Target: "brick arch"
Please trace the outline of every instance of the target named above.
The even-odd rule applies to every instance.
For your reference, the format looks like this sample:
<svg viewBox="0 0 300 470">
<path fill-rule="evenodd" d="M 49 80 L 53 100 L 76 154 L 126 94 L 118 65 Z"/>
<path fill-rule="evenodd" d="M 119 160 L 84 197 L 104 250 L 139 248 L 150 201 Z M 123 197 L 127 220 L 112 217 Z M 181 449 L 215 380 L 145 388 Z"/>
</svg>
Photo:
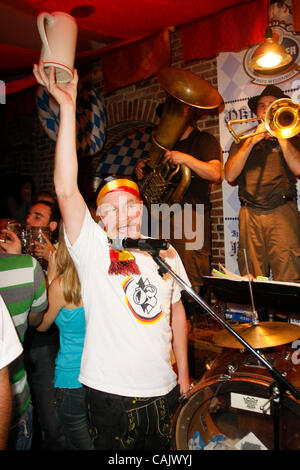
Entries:
<svg viewBox="0 0 300 470">
<path fill-rule="evenodd" d="M 109 99 L 106 103 L 106 107 L 107 127 L 109 128 L 119 123 L 126 121 L 138 121 L 149 122 L 157 125 L 158 121 L 155 111 L 159 101 L 154 99 L 144 99 L 135 98 L 131 100 L 130 99 L 110 102 Z"/>
</svg>

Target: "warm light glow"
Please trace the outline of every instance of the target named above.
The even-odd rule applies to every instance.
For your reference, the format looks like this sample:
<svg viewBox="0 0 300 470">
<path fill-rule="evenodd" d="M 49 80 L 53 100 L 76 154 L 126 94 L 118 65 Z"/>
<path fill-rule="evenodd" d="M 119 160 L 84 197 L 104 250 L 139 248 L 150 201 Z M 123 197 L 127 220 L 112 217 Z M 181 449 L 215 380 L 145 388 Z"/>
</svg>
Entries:
<svg viewBox="0 0 300 470">
<path fill-rule="evenodd" d="M 271 30 L 267 30 L 266 34 L 266 38 L 264 42 L 257 47 L 248 63 L 249 67 L 261 73 L 276 73 L 278 69 L 289 66 L 292 62 L 292 56 L 288 54 L 284 47 L 272 38 L 272 34 Z"/>
<path fill-rule="evenodd" d="M 273 102 L 269 107 L 266 112 L 265 119 L 265 124 L 267 129 L 269 133 L 278 138 L 288 139 L 299 134 L 300 128 L 300 104 L 288 98 L 282 98 Z"/>
<path fill-rule="evenodd" d="M 291 129 L 295 126 L 292 126 L 292 128 L 282 129 L 281 132 L 281 137 L 284 138 L 289 138 L 291 135 Z"/>
<path fill-rule="evenodd" d="M 278 54 L 274 54 L 272 51 L 264 56 L 258 59 L 257 62 L 258 65 L 263 68 L 268 68 L 277 67 L 280 63 L 282 59 L 280 55 Z"/>
</svg>

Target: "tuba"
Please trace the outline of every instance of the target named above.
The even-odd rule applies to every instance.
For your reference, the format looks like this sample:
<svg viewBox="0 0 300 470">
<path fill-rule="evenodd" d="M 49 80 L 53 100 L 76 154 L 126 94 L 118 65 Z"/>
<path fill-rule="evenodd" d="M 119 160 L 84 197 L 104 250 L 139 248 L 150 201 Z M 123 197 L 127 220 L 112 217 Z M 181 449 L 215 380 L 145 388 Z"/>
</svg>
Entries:
<svg viewBox="0 0 300 470">
<path fill-rule="evenodd" d="M 206 81 L 193 73 L 173 67 L 167 67 L 160 70 L 157 74 L 157 78 L 163 89 L 167 92 L 168 98 L 165 103 L 160 121 L 152 137 L 152 142 L 144 172 L 144 178 L 139 183 L 140 191 L 147 205 L 164 202 L 168 203 L 179 202 L 190 184 L 191 176 L 191 170 L 185 165 L 176 165 L 169 162 L 163 162 L 165 151 L 172 149 L 197 109 L 213 109 L 219 107 L 223 100 L 217 90 Z"/>
<path fill-rule="evenodd" d="M 258 135 L 264 132 L 254 132 L 238 134 L 233 130 L 232 125 L 240 123 L 256 121 L 260 121 L 265 123 L 266 130 L 272 135 L 277 138 L 289 139 L 297 135 L 300 131 L 300 105 L 291 99 L 287 98 L 280 98 L 271 103 L 267 109 L 264 118 L 252 118 L 228 121 L 227 124 L 228 129 L 234 138 L 235 143 L 239 143 L 243 139 L 257 135 Z"/>
</svg>

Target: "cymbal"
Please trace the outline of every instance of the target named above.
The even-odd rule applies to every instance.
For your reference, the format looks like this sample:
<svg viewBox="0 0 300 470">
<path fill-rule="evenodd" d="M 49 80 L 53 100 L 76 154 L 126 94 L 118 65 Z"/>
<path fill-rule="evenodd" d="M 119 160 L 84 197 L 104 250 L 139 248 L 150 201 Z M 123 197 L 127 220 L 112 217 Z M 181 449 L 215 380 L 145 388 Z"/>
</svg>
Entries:
<svg viewBox="0 0 300 470">
<path fill-rule="evenodd" d="M 248 323 L 232 327 L 252 348 L 256 349 L 272 347 L 288 343 L 300 338 L 300 326 L 288 323 L 278 322 L 262 322 L 257 324 Z M 223 330 L 213 335 L 213 342 L 220 346 L 238 349 L 244 348 L 244 345 L 228 330 Z"/>
</svg>

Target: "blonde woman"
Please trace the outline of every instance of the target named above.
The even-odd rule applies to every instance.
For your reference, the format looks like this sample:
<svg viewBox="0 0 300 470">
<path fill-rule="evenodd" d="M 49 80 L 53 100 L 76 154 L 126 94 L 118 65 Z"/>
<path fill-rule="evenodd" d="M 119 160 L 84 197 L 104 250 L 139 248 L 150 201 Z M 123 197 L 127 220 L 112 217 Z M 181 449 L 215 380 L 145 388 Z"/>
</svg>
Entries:
<svg viewBox="0 0 300 470">
<path fill-rule="evenodd" d="M 55 321 L 60 333 L 60 347 L 56 358 L 54 380 L 58 413 L 69 443 L 70 450 L 93 450 L 93 444 L 88 431 L 88 427 L 85 396 L 85 389 L 78 380 L 85 334 L 85 314 L 81 297 L 81 287 L 75 266 L 66 247 L 61 226 L 57 251 L 51 254 L 48 265 L 48 279 L 49 283 L 48 294 L 49 306 L 37 331 L 47 331 Z"/>
</svg>

